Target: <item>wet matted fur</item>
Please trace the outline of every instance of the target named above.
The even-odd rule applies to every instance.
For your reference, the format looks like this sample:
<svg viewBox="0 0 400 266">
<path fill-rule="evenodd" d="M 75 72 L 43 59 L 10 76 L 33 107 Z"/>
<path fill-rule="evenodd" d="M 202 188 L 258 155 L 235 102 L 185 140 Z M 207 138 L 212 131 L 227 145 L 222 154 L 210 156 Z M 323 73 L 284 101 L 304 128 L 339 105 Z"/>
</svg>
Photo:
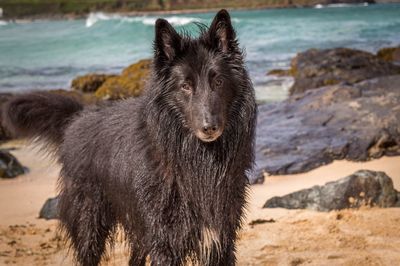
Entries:
<svg viewBox="0 0 400 266">
<path fill-rule="evenodd" d="M 180 265 L 190 261 L 203 265 L 235 265 L 235 241 L 240 228 L 245 205 L 248 180 L 246 174 L 251 168 L 254 160 L 253 147 L 256 113 L 254 91 L 243 62 L 243 55 L 238 45 L 228 12 L 222 9 L 216 16 L 209 28 L 203 28 L 198 38 L 179 35 L 166 20 L 159 19 L 156 23 L 155 53 L 151 77 L 142 96 L 114 102 L 105 106 L 84 107 L 72 98 L 46 93 L 34 93 L 17 96 L 4 105 L 3 120 L 6 126 L 18 136 L 43 139 L 55 145 L 62 168 L 59 181 L 60 189 L 60 219 L 62 228 L 70 239 L 77 262 L 82 265 L 98 265 L 104 255 L 105 246 L 118 224 L 123 227 L 131 249 L 130 265 L 144 265 L 148 254 L 153 265 Z"/>
</svg>

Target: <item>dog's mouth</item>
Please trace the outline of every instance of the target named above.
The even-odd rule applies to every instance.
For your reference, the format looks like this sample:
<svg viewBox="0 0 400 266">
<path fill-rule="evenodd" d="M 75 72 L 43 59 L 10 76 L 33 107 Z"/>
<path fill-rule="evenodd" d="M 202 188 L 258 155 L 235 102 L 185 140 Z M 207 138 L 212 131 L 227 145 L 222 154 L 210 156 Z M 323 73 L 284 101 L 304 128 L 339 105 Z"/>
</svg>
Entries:
<svg viewBox="0 0 400 266">
<path fill-rule="evenodd" d="M 212 134 L 204 134 L 204 133 L 200 131 L 196 131 L 195 133 L 196 137 L 200 139 L 201 141 L 206 142 L 212 142 L 217 140 L 222 134 L 223 130 L 219 130 Z"/>
</svg>

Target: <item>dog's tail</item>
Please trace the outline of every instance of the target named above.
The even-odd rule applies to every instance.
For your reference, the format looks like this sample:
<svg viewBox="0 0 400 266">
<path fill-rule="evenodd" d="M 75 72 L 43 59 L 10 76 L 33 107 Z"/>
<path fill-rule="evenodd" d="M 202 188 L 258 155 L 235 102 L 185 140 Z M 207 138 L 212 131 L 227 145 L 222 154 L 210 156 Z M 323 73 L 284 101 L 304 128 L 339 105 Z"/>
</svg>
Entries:
<svg viewBox="0 0 400 266">
<path fill-rule="evenodd" d="M 79 113 L 83 108 L 82 103 L 72 97 L 46 92 L 33 92 L 35 93 L 23 94 L 11 98 L 2 106 L 2 120 L 3 126 L 7 128 L 14 137 L 18 137 L 42 140 L 49 144 L 52 144 L 58 147 L 63 139 L 64 132 L 69 123 L 75 115 Z"/>
</svg>

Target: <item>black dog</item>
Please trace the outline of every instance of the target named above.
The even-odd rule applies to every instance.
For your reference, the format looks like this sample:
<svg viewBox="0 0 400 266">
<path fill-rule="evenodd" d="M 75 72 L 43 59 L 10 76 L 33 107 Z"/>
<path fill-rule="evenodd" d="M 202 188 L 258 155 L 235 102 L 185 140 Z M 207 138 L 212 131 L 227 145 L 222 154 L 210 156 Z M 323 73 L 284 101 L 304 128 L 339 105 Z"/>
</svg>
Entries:
<svg viewBox="0 0 400 266">
<path fill-rule="evenodd" d="M 216 16 L 208 29 L 203 27 L 198 39 L 179 35 L 166 20 L 158 19 L 156 23 L 155 52 L 152 73 L 144 94 L 138 99 L 131 98 L 102 106 L 84 107 L 72 98 L 46 93 L 33 93 L 14 97 L 6 104 L 2 114 L 5 125 L 18 136 L 43 139 L 54 145 L 62 167 L 60 181 L 60 214 L 61 226 L 71 241 L 76 259 L 81 265 L 98 265 L 104 253 L 106 242 L 112 240 L 112 236 L 118 223 L 124 228 L 131 250 L 130 265 L 144 265 L 148 254 L 153 265 L 180 265 L 190 262 L 205 265 L 235 265 L 235 242 L 244 210 L 248 180 L 246 175 L 253 163 L 253 142 L 255 129 L 256 107 L 253 87 L 244 66 L 242 53 L 238 45 L 228 12 L 222 9 Z"/>
</svg>

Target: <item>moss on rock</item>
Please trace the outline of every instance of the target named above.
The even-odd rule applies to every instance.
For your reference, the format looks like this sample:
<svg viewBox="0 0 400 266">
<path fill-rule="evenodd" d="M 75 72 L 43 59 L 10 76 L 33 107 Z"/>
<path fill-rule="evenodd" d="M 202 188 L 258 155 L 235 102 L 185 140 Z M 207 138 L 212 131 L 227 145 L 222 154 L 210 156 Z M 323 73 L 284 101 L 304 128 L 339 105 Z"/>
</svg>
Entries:
<svg viewBox="0 0 400 266">
<path fill-rule="evenodd" d="M 266 74 L 269 75 L 281 77 L 286 76 L 291 76 L 291 70 L 289 69 L 273 69 L 271 70 Z"/>
<path fill-rule="evenodd" d="M 396 47 L 389 47 L 383 48 L 378 51 L 377 56 L 382 59 L 389 62 L 400 62 L 400 46 Z"/>
<path fill-rule="evenodd" d="M 121 75 L 109 78 L 102 84 L 100 88 L 96 91 L 95 96 L 100 99 L 114 100 L 137 96 L 140 95 L 145 85 L 146 80 L 150 72 L 151 63 L 151 59 L 144 59 L 124 69 Z"/>
<path fill-rule="evenodd" d="M 94 92 L 108 79 L 116 76 L 117 75 L 96 74 L 86 74 L 88 75 L 79 76 L 74 79 L 71 84 L 72 89 L 86 93 L 87 92 Z"/>
</svg>

